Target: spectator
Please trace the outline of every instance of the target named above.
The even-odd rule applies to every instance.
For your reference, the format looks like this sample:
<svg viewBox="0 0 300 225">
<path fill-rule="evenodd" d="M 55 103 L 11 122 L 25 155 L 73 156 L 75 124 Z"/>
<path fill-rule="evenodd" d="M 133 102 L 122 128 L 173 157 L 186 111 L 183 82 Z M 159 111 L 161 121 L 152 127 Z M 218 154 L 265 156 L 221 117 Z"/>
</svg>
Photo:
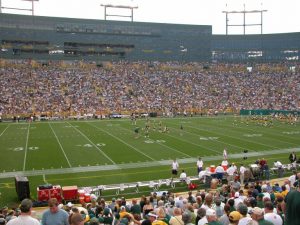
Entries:
<svg viewBox="0 0 300 225">
<path fill-rule="evenodd" d="M 295 152 L 291 152 L 293 153 L 290 153 L 289 157 L 290 163 L 294 166 L 292 167 L 296 169 L 296 165 L 297 157 Z"/>
<path fill-rule="evenodd" d="M 215 206 L 216 204 L 215 209 L 217 218 L 221 218 L 219 217 L 223 216 L 224 212 L 224 207 L 225 205 L 222 201 L 221 203 L 221 199 L 218 197 L 216 197 L 215 200 Z"/>
<path fill-rule="evenodd" d="M 127 216 L 128 215 L 130 214 L 126 211 L 126 207 L 122 205 L 120 208 L 120 210 L 119 214 L 121 219 Z"/>
<path fill-rule="evenodd" d="M 235 170 L 234 165 L 231 164 L 227 170 L 226 169 L 227 174 L 227 178 L 228 184 L 232 184 L 230 183 L 234 180 L 234 176 Z"/>
<path fill-rule="evenodd" d="M 6 220 L 4 218 L 0 218 L 0 225 L 5 225 L 6 224 Z"/>
<path fill-rule="evenodd" d="M 159 217 L 153 212 L 154 211 L 150 212 L 149 211 L 148 216 L 149 219 L 152 223 L 152 225 L 167 225 L 167 223 L 161 220 L 156 219 Z"/>
<path fill-rule="evenodd" d="M 223 177 L 223 175 L 225 172 L 224 168 L 221 166 L 221 163 L 220 165 L 216 167 L 215 171 L 216 173 L 216 178 L 220 181 L 218 182 L 222 183 Z"/>
<path fill-rule="evenodd" d="M 99 220 L 96 218 L 91 218 L 89 224 L 90 225 L 99 225 Z"/>
<path fill-rule="evenodd" d="M 231 198 L 232 199 L 228 199 L 227 203 L 230 207 L 230 212 L 235 211 L 236 211 L 236 209 L 234 205 L 235 205 L 235 200 Z"/>
<path fill-rule="evenodd" d="M 69 225 L 68 218 L 68 214 L 63 210 L 58 208 L 58 204 L 59 204 L 56 198 L 50 198 L 48 202 L 49 209 L 44 212 L 42 216 L 42 224 L 45 225 Z"/>
<path fill-rule="evenodd" d="M 152 204 L 151 204 L 149 199 L 146 198 L 145 205 L 144 203 L 143 209 L 143 213 L 145 217 L 149 212 L 154 210 L 154 208 Z"/>
<path fill-rule="evenodd" d="M 294 190 L 287 194 L 287 195 L 285 199 L 285 204 L 283 204 L 283 210 L 285 213 L 285 225 L 293 225 L 300 224 L 300 215 L 299 211 L 300 205 L 300 185 L 298 185 L 296 190 Z M 300 173 L 297 174 L 298 180 L 300 179 Z"/>
<path fill-rule="evenodd" d="M 186 212 L 182 215 L 182 220 L 184 224 L 185 225 L 194 225 L 192 222 L 192 217 L 190 213 Z"/>
<path fill-rule="evenodd" d="M 229 222 L 230 207 L 227 203 L 224 207 L 224 212 L 223 216 L 220 217 L 219 220 L 220 221 L 222 225 L 229 225 L 230 221 Z"/>
<path fill-rule="evenodd" d="M 243 164 L 241 164 L 239 172 L 240 178 L 240 182 L 243 187 L 244 185 L 245 177 L 245 173 L 246 169 Z"/>
<path fill-rule="evenodd" d="M 84 220 L 81 215 L 82 214 L 77 213 L 73 213 L 71 216 L 70 223 L 70 225 L 84 225 Z"/>
<path fill-rule="evenodd" d="M 131 209 L 130 207 L 130 212 L 134 215 L 141 215 L 141 206 L 138 204 L 136 199 L 133 199 L 132 202 Z"/>
<path fill-rule="evenodd" d="M 283 221 L 281 217 L 276 213 L 274 213 L 274 207 L 271 201 L 268 201 L 264 203 L 264 219 L 271 222 L 275 225 L 283 225 Z"/>
<path fill-rule="evenodd" d="M 203 167 L 203 161 L 201 157 L 199 157 L 197 161 L 197 174 L 198 174 L 202 171 Z"/>
<path fill-rule="evenodd" d="M 273 225 L 273 223 L 265 220 L 264 217 L 264 210 L 260 208 L 256 207 L 251 211 L 251 218 L 257 222 L 258 222 L 259 225 Z"/>
<path fill-rule="evenodd" d="M 238 225 L 247 225 L 249 222 L 250 221 L 252 220 L 250 216 L 248 216 L 248 209 L 246 205 L 241 203 L 241 204 L 238 205 L 237 210 L 240 213 L 241 217 L 240 217 Z"/>
<path fill-rule="evenodd" d="M 187 175 L 185 171 L 183 169 L 181 173 L 180 172 L 180 177 L 179 177 L 181 182 L 186 182 L 187 178 Z"/>
<path fill-rule="evenodd" d="M 8 225 L 20 225 L 18 224 L 27 225 L 39 225 L 40 223 L 38 220 L 32 217 L 31 218 L 32 206 L 32 201 L 29 199 L 23 199 L 20 205 L 21 214 L 16 218 L 9 220 Z"/>
<path fill-rule="evenodd" d="M 172 175 L 175 176 L 179 173 L 178 172 L 179 165 L 176 159 L 174 159 L 171 166 L 172 170 Z"/>
<path fill-rule="evenodd" d="M 103 223 L 107 225 L 111 225 L 113 223 L 114 217 L 109 208 L 105 208 L 103 211 L 102 220 L 103 218 Z"/>
<path fill-rule="evenodd" d="M 183 224 L 182 217 L 182 213 L 180 208 L 175 207 L 173 212 L 174 214 L 174 216 L 172 216 L 169 222 L 170 225 L 181 225 Z"/>
<path fill-rule="evenodd" d="M 215 210 L 211 209 L 207 209 L 206 211 L 206 215 L 208 223 L 208 225 L 221 225 L 221 224 L 220 221 L 219 223 L 217 219 Z"/>
<path fill-rule="evenodd" d="M 288 178 L 289 184 L 290 187 L 293 188 L 294 188 L 294 185 L 296 181 L 297 176 L 297 172 L 295 171 L 293 171 L 293 174 Z"/>
<path fill-rule="evenodd" d="M 240 220 L 242 216 L 241 215 L 238 211 L 234 211 L 230 213 L 229 216 L 230 225 L 238 225 L 239 221 Z"/>
<path fill-rule="evenodd" d="M 202 208 L 199 208 L 197 212 L 197 216 L 199 217 L 199 221 L 198 221 L 197 225 L 203 225 L 208 223 L 206 215 L 206 209 Z"/>
</svg>

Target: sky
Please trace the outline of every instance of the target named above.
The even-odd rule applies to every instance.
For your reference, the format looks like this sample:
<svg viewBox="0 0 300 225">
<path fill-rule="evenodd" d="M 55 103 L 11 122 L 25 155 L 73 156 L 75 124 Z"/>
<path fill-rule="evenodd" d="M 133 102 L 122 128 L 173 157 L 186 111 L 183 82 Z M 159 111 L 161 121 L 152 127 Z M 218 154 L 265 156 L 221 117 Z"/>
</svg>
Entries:
<svg viewBox="0 0 300 225">
<path fill-rule="evenodd" d="M 300 32 L 300 0 L 40 0 L 34 3 L 35 11 L 35 15 L 74 18 L 95 19 L 104 20 L 104 7 L 99 5 L 103 4 L 135 6 L 139 8 L 134 10 L 134 21 L 139 22 L 169 23 L 176 24 L 211 25 L 213 34 L 226 34 L 226 25 L 225 14 L 221 11 L 236 11 L 249 10 L 268 10 L 263 15 L 263 34 L 273 33 Z M 23 8 L 31 8 L 31 2 L 20 0 L 0 0 L 2 7 Z M 229 14 L 228 19 L 230 25 L 239 24 L 243 24 L 243 14 Z M 260 13 L 252 13 L 246 15 L 246 23 L 251 24 L 260 24 Z M 130 10 L 108 8 L 106 13 L 113 14 L 130 15 Z M 228 34 L 243 34 L 243 27 L 233 26 L 228 27 Z M 260 33 L 260 26 L 250 26 L 246 28 L 246 34 L 251 34 Z M 1 11 L 5 13 L 31 14 L 31 11 L 4 9 Z M 107 17 L 107 19 L 114 20 L 124 20 L 129 21 L 131 18 Z"/>
</svg>

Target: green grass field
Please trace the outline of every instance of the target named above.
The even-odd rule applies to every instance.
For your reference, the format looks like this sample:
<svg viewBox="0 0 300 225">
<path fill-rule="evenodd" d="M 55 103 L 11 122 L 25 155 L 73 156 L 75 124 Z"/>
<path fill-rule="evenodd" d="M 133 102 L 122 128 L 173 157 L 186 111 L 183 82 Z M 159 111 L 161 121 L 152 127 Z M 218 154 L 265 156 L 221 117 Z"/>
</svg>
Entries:
<svg viewBox="0 0 300 225">
<path fill-rule="evenodd" d="M 0 123 L 0 152 L 1 156 L 0 171 L 0 206 L 4 204 L 12 204 L 17 198 L 14 187 L 14 174 L 24 174 L 29 178 L 32 198 L 36 198 L 36 187 L 46 182 L 51 184 L 87 186 L 93 186 L 151 180 L 170 177 L 170 164 L 172 159 L 178 159 L 181 169 L 185 169 L 189 175 L 196 175 L 196 159 L 200 156 L 204 158 L 205 166 L 220 163 L 222 156 L 223 148 L 227 148 L 230 162 L 243 162 L 247 165 L 252 163 L 258 158 L 264 157 L 272 164 L 277 159 L 284 163 L 288 162 L 288 155 L 292 150 L 300 151 L 300 124 L 292 125 L 275 121 L 272 126 L 265 126 L 259 125 L 254 122 L 245 123 L 245 118 L 224 117 L 220 116 L 212 118 L 204 117 L 185 118 L 181 117 L 169 119 L 165 118 L 150 119 L 150 127 L 149 138 L 144 137 L 144 129 L 147 119 L 137 119 L 137 125 L 139 129 L 140 138 L 135 138 L 134 130 L 136 126 L 132 125 L 129 119 L 109 119 L 103 120 L 35 122 L 31 123 Z M 159 122 L 168 127 L 169 132 L 159 132 Z M 247 160 L 243 160 L 244 150 L 249 151 Z M 151 129 L 155 123 L 156 130 Z M 182 124 L 183 129 L 179 129 Z"/>
</svg>

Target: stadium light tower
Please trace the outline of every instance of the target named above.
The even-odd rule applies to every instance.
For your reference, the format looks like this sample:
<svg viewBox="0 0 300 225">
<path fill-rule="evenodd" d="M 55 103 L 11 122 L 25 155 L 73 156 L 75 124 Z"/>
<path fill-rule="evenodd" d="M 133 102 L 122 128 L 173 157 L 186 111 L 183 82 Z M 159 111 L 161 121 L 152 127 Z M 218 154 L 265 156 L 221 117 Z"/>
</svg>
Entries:
<svg viewBox="0 0 300 225">
<path fill-rule="evenodd" d="M 34 2 L 36 1 L 40 1 L 38 0 L 22 0 L 24 1 L 28 1 L 32 3 L 32 9 L 31 7 L 32 15 L 33 17 L 34 15 Z"/>
<path fill-rule="evenodd" d="M 132 6 L 116 5 L 106 4 L 102 4 L 100 5 L 104 7 L 104 20 L 107 20 L 107 16 L 114 17 L 127 17 L 131 18 L 131 22 L 133 22 L 133 10 L 138 8 L 138 6 Z M 116 8 L 125 9 L 129 9 L 131 10 L 131 14 L 130 16 L 126 15 L 122 15 L 110 14 L 107 13 L 107 8 Z"/>
<path fill-rule="evenodd" d="M 0 1 L 0 13 L 2 13 L 2 9 L 18 10 L 26 11 L 30 11 L 32 12 L 32 16 L 34 16 L 34 2 L 40 1 L 38 0 L 21 0 L 24 1 L 28 1 L 32 3 L 32 4 L 31 8 L 25 8 L 9 7 L 3 7 L 2 4 L 1 0 Z"/>
<path fill-rule="evenodd" d="M 245 36 L 246 32 L 246 27 L 249 26 L 260 26 L 261 28 L 261 35 L 263 32 L 263 13 L 268 11 L 263 9 L 259 10 L 245 10 L 245 3 L 244 5 L 244 10 L 240 11 L 223 11 L 221 12 L 226 14 L 226 35 L 228 35 L 228 27 L 233 26 L 242 26 L 243 28 L 243 33 Z M 230 14 L 243 14 L 243 23 L 241 24 L 231 24 L 227 23 L 229 22 L 228 15 Z M 255 14 L 260 14 L 260 23 L 255 24 L 247 23 L 246 22 L 246 15 L 250 13 Z M 227 8 L 227 3 L 226 6 Z"/>
</svg>

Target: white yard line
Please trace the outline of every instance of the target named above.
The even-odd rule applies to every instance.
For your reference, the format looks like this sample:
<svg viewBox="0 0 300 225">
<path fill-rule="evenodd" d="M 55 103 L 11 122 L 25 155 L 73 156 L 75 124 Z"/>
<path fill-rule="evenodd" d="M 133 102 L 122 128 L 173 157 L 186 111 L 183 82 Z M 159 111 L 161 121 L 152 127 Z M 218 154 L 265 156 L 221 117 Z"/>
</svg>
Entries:
<svg viewBox="0 0 300 225">
<path fill-rule="evenodd" d="M 23 166 L 23 171 L 25 171 L 26 165 L 27 155 L 28 147 L 28 143 L 30 131 L 30 127 L 31 123 L 28 124 L 27 135 L 25 147 L 25 152 Z"/>
<path fill-rule="evenodd" d="M 48 124 L 50 127 L 59 145 L 62 151 L 69 166 L 71 169 L 72 166 L 67 156 L 61 143 L 53 128 L 52 129 L 52 125 L 48 122 Z"/>
<path fill-rule="evenodd" d="M 0 138 L 2 136 L 9 127 L 8 125 L 2 132 L 0 135 Z"/>
<path fill-rule="evenodd" d="M 155 159 L 149 156 L 135 147 L 126 142 L 112 134 L 92 124 L 88 123 L 90 126 L 94 127 L 99 130 L 100 130 L 105 133 L 121 142 L 126 145 L 138 152 L 148 158 L 154 161 L 156 161 Z"/>
<path fill-rule="evenodd" d="M 94 143 L 83 133 L 78 129 L 68 122 L 67 122 L 69 125 L 79 133 L 94 146 L 99 152 L 103 155 L 110 161 L 114 164 L 117 164 L 105 153 Z"/>
<path fill-rule="evenodd" d="M 43 176 L 43 180 L 46 185 L 48 183 L 46 179 L 46 175 L 44 173 Z"/>
</svg>

